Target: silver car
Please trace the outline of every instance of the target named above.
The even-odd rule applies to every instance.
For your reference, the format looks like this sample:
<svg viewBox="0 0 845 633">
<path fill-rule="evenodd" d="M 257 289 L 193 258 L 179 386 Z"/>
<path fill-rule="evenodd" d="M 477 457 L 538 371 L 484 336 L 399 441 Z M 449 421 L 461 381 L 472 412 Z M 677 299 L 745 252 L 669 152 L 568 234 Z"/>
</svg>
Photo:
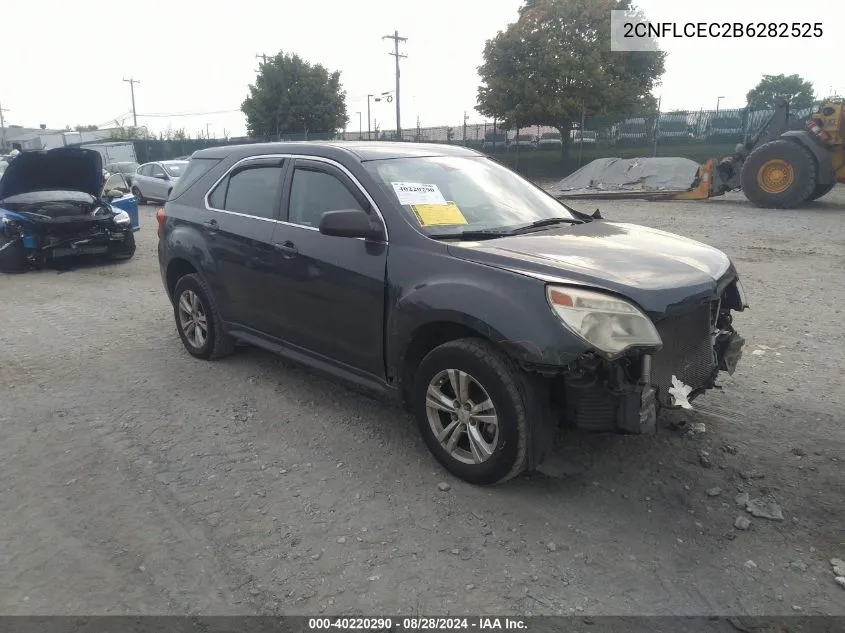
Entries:
<svg viewBox="0 0 845 633">
<path fill-rule="evenodd" d="M 132 192 L 140 204 L 150 201 L 166 201 L 188 164 L 188 161 L 178 160 L 168 160 L 146 163 L 140 166 L 132 177 Z"/>
</svg>

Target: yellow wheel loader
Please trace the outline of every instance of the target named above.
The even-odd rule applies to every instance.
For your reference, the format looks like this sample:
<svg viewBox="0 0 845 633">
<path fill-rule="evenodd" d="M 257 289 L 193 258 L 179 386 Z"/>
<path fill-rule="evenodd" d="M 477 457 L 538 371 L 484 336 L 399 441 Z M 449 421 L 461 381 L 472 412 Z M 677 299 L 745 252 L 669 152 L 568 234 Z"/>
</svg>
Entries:
<svg viewBox="0 0 845 633">
<path fill-rule="evenodd" d="M 685 182 L 679 182 L 677 187 L 664 186 L 649 189 L 643 166 L 653 161 L 677 160 L 679 177 L 684 178 L 683 163 L 689 163 L 688 159 L 632 159 L 624 165 L 614 164 L 608 168 L 608 182 L 603 182 L 601 169 L 592 168 L 587 185 L 583 176 L 579 180 L 579 172 L 589 169 L 589 165 L 568 177 L 552 188 L 552 194 L 559 198 L 625 198 L 695 200 L 719 196 L 739 188 L 754 205 L 765 208 L 793 208 L 817 199 L 830 192 L 837 182 L 845 182 L 845 106 L 841 103 L 825 103 L 811 116 L 803 127 L 798 130 L 790 119 L 788 103 L 782 101 L 756 134 L 737 146 L 734 154 L 718 161 L 713 158 L 697 168 L 692 164 L 694 176 Z"/>
</svg>

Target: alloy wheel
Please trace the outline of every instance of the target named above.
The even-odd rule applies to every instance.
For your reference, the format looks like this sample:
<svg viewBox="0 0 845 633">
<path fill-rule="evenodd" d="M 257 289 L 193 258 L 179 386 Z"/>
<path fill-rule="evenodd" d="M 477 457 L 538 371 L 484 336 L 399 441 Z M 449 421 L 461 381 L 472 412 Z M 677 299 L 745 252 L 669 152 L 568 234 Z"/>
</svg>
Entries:
<svg viewBox="0 0 845 633">
<path fill-rule="evenodd" d="M 208 339 L 208 319 L 202 302 L 197 294 L 193 290 L 187 289 L 181 293 L 178 303 L 179 322 L 186 339 L 194 348 L 201 349 L 206 343 Z"/>
<path fill-rule="evenodd" d="M 496 409 L 486 390 L 476 379 L 466 372 L 455 369 L 447 369 L 436 374 L 429 383 L 426 393 L 426 415 L 433 433 L 444 450 L 453 458 L 463 463 L 474 465 L 483 463 L 491 457 L 496 449 L 499 436 L 499 427 Z"/>
</svg>

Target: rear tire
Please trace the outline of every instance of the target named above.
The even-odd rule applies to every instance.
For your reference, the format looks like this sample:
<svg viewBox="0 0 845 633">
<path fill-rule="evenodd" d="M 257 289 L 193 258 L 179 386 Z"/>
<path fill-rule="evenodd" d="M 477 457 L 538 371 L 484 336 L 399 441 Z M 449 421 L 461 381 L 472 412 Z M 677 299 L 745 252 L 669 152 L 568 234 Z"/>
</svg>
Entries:
<svg viewBox="0 0 845 633">
<path fill-rule="evenodd" d="M 808 201 L 816 189 L 818 169 L 814 158 L 810 151 L 798 142 L 785 139 L 777 139 L 762 145 L 753 151 L 746 160 L 741 173 L 741 183 L 743 191 L 750 202 L 756 206 L 764 208 L 787 209 L 796 207 Z"/>
<path fill-rule="evenodd" d="M 131 187 L 131 191 L 133 195 L 136 199 L 139 205 L 146 204 L 146 199 L 142 195 L 140 190 L 136 185 Z"/>
<path fill-rule="evenodd" d="M 415 374 L 410 403 L 425 442 L 436 459 L 452 474 L 472 484 L 487 485 L 504 482 L 525 471 L 528 464 L 529 425 L 525 397 L 526 392 L 521 372 L 506 355 L 485 340 L 465 338 L 446 343 L 432 350 L 421 362 Z M 453 407 L 448 401 L 460 402 L 462 396 L 452 387 L 458 379 L 456 371 L 466 386 L 463 396 L 463 406 Z M 434 401 L 431 394 L 447 405 L 446 409 L 428 406 Z M 479 407 L 482 402 L 493 403 L 488 407 Z M 451 433 L 446 429 L 452 425 Z"/>
<path fill-rule="evenodd" d="M 834 187 L 836 183 L 825 184 L 823 185 L 821 184 L 817 185 L 810 197 L 809 196 L 808 201 L 814 201 L 821 198 L 831 191 Z"/>
<path fill-rule="evenodd" d="M 0 272 L 10 274 L 20 273 L 25 272 L 27 267 L 26 252 L 21 237 L 9 237 L 4 234 L 0 233 Z"/>
<path fill-rule="evenodd" d="M 177 281 L 174 292 L 174 314 L 177 330 L 187 351 L 195 357 L 207 360 L 220 358 L 232 353 L 237 341 L 226 332 L 218 311 L 207 285 L 198 274 L 189 274 L 182 277 Z"/>
</svg>

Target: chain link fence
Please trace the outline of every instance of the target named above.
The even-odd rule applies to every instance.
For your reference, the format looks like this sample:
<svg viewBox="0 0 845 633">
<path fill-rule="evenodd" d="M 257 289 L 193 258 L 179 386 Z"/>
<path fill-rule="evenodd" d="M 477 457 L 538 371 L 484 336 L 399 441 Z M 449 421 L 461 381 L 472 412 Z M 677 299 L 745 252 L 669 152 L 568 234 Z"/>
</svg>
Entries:
<svg viewBox="0 0 845 633">
<path fill-rule="evenodd" d="M 495 121 L 488 121 L 429 127 L 415 127 L 403 130 L 399 140 L 394 130 L 350 131 L 335 133 L 311 133 L 283 134 L 272 141 L 363 140 L 455 144 L 482 151 L 528 175 L 547 177 L 565 176 L 597 158 L 612 157 L 628 158 L 662 156 L 679 156 L 701 162 L 731 154 L 737 145 L 756 133 L 774 111 L 745 109 L 680 111 L 592 116 L 588 115 L 574 122 L 567 134 L 553 127 L 532 125 L 507 130 Z M 188 156 L 195 151 L 207 147 L 258 142 L 247 138 L 232 139 L 134 140 L 139 163 Z M 800 129 L 817 106 L 791 112 L 791 128 Z"/>
</svg>

